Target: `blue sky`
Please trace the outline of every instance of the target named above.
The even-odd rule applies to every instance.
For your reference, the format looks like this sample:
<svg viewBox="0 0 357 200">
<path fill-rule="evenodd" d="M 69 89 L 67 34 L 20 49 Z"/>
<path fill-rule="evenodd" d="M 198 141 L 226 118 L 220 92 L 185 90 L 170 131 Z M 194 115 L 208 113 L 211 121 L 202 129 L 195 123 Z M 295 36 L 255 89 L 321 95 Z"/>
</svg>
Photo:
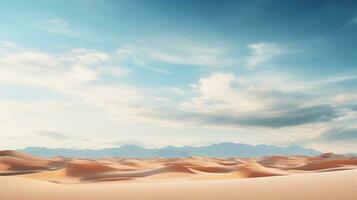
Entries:
<svg viewBox="0 0 357 200">
<path fill-rule="evenodd" d="M 0 1 L 0 108 L 0 133 L 4 139 L 0 141 L 1 148 L 18 148 L 30 146 L 81 148 L 103 148 L 125 143 L 139 143 L 145 146 L 186 145 L 202 145 L 220 142 L 238 142 L 252 144 L 271 144 L 285 146 L 296 144 L 324 151 L 357 152 L 357 54 L 357 4 L 352 1 L 275 1 L 271 0 L 251 1 L 118 1 L 48 1 Z"/>
</svg>

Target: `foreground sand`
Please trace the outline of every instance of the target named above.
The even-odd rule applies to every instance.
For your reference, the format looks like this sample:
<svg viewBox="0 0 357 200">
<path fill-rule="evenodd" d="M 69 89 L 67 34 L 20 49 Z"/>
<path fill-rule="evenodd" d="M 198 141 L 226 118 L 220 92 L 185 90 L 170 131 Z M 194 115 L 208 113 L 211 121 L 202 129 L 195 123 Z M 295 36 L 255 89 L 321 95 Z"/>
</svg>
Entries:
<svg viewBox="0 0 357 200">
<path fill-rule="evenodd" d="M 357 158 L 330 154 L 325 154 L 318 157 L 306 157 L 302 156 L 284 157 L 279 156 L 251 159 L 242 159 L 238 158 L 226 159 L 192 157 L 194 158 L 168 159 L 159 158 L 153 159 L 116 159 L 112 158 L 93 160 L 57 158 L 49 159 L 38 158 L 12 151 L 0 152 L 0 199 L 13 200 L 45 200 L 80 199 L 91 200 L 104 199 L 108 200 L 121 199 L 178 199 L 204 199 L 208 200 L 225 199 L 232 199 L 259 200 L 263 199 L 340 200 L 357 200 Z"/>
<path fill-rule="evenodd" d="M 218 199 L 231 200 L 243 199 L 248 200 L 260 200 L 264 199 L 285 200 L 357 200 L 357 170 L 350 170 L 348 171 L 340 171 L 287 176 L 232 180 L 202 181 L 194 181 L 190 180 L 177 182 L 131 182 L 119 183 L 115 182 L 107 183 L 99 183 L 68 185 L 63 185 L 16 177 L 0 177 L 0 199 L 15 200 L 61 200 L 65 199 L 70 200 L 76 200 L 80 199 L 91 200 L 97 200 L 104 199 L 108 200 L 121 199 L 132 200 L 163 199 L 180 200 L 184 199 L 205 200 L 216 200 Z"/>
</svg>

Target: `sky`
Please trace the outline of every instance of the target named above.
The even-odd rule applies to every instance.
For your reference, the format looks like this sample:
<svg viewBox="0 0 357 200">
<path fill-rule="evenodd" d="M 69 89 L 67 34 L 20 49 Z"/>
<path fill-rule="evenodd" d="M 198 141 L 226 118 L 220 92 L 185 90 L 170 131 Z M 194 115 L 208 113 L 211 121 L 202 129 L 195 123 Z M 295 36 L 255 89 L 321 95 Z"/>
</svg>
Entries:
<svg viewBox="0 0 357 200">
<path fill-rule="evenodd" d="M 193 0 L 188 1 L 170 0 L 122 0 L 24 1 L 0 1 L 0 149 L 16 149 L 32 146 L 59 148 L 95 149 L 119 146 L 125 144 L 135 144 L 150 147 L 193 145 L 197 146 L 223 142 L 230 142 L 284 146 L 297 145 L 322 151 L 342 153 L 357 152 L 357 3 L 353 1 L 318 0 L 314 1 L 258 0 L 241 1 Z"/>
</svg>

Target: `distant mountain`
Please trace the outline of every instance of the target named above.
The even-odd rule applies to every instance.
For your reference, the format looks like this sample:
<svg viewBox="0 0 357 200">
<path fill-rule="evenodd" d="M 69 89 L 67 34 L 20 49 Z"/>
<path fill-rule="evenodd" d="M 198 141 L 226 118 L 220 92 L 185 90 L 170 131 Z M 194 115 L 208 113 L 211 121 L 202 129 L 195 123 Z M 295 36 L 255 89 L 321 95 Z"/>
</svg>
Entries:
<svg viewBox="0 0 357 200">
<path fill-rule="evenodd" d="M 93 158 L 104 157 L 127 157 L 140 158 L 163 157 L 181 157 L 198 156 L 221 157 L 227 158 L 230 157 L 253 157 L 277 155 L 300 155 L 313 156 L 321 154 L 321 152 L 311 149 L 304 148 L 296 145 L 285 147 L 281 147 L 269 145 L 251 145 L 236 143 L 221 143 L 212 145 L 195 147 L 196 146 L 182 146 L 184 147 L 167 146 L 162 148 L 150 149 L 134 145 L 126 145 L 116 148 L 108 148 L 96 150 L 83 149 L 85 150 L 57 148 L 57 149 L 38 147 L 28 147 L 19 151 L 39 156 L 50 157 L 56 156 L 73 157 Z"/>
</svg>

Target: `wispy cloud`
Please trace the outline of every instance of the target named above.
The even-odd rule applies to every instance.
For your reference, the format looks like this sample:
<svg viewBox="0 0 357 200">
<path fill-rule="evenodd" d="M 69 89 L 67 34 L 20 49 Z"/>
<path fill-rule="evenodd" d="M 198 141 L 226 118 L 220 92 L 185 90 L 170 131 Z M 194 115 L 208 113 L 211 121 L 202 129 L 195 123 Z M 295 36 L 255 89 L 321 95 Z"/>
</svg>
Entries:
<svg viewBox="0 0 357 200">
<path fill-rule="evenodd" d="M 110 55 L 107 54 L 107 53 L 95 51 L 87 49 L 75 49 L 70 52 L 67 55 L 64 59 L 67 61 L 74 61 L 78 63 L 80 65 L 91 65 L 106 62 L 110 61 L 111 59 Z"/>
<path fill-rule="evenodd" d="M 266 64 L 273 59 L 278 56 L 286 52 L 286 48 L 279 45 L 275 43 L 271 43 L 261 42 L 259 43 L 254 43 L 247 46 L 250 51 L 250 55 L 247 59 L 247 61 L 246 65 L 251 68 Z"/>
<path fill-rule="evenodd" d="M 331 123 L 323 127 L 315 133 L 312 132 L 308 135 L 294 142 L 307 146 L 315 148 L 323 149 L 326 151 L 332 151 L 337 152 L 346 153 L 347 148 L 348 149 L 347 153 L 354 152 L 357 150 L 355 145 L 357 141 L 357 127 L 348 125 L 349 126 L 343 125 L 338 125 Z"/>
<path fill-rule="evenodd" d="M 81 37 L 80 33 L 73 28 L 75 27 L 70 26 L 70 23 L 65 20 L 61 18 L 55 18 L 47 20 L 45 23 L 44 23 L 40 25 L 37 27 L 47 32 L 54 34 L 62 35 L 79 38 Z"/>
<path fill-rule="evenodd" d="M 357 142 L 357 128 L 355 127 L 336 127 L 327 130 L 320 135 L 317 140 L 322 141 L 320 140 L 331 142 Z"/>
<path fill-rule="evenodd" d="M 1 41 L 0 43 L 0 47 L 4 48 L 13 49 L 18 47 L 18 44 L 12 41 Z"/>
<path fill-rule="evenodd" d="M 350 21 L 351 24 L 357 24 L 357 16 L 353 17 Z"/>
<path fill-rule="evenodd" d="M 154 43 L 143 42 L 135 44 L 130 44 L 118 49 L 118 57 L 124 61 L 130 61 L 135 63 L 135 64 L 152 68 L 152 65 L 156 63 L 163 63 L 177 65 L 188 65 L 208 67 L 224 67 L 230 65 L 234 65 L 235 61 L 228 54 L 230 53 L 230 49 L 224 46 L 211 44 L 199 43 L 187 40 L 173 40 L 167 41 L 151 41 Z M 158 72 L 166 72 L 168 71 L 156 68 L 154 69 Z"/>
<path fill-rule="evenodd" d="M 57 131 L 47 130 L 40 130 L 32 132 L 37 136 L 43 137 L 47 137 L 53 139 L 58 139 L 62 140 L 64 139 L 68 139 L 70 138 L 66 135 L 62 133 Z"/>
<path fill-rule="evenodd" d="M 142 65 L 141 68 L 147 69 L 147 70 L 162 74 L 172 74 L 172 72 L 170 72 L 170 71 L 157 68 L 145 65 Z"/>
<path fill-rule="evenodd" d="M 55 18 L 57 19 L 53 19 L 49 20 L 50 23 L 56 25 L 65 27 L 68 26 L 68 23 L 64 20 L 60 18 Z"/>
</svg>

